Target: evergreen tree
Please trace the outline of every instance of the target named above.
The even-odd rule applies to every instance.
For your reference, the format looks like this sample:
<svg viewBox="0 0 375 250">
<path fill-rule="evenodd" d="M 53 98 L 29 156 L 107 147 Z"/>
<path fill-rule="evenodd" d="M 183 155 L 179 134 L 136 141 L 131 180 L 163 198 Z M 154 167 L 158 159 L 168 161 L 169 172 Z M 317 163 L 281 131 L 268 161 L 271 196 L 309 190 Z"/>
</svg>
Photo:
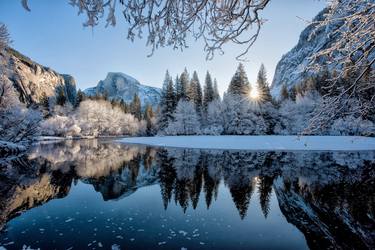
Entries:
<svg viewBox="0 0 375 250">
<path fill-rule="evenodd" d="M 283 101 L 289 99 L 289 92 L 285 84 L 283 84 L 281 88 L 280 95 L 280 100 Z"/>
<path fill-rule="evenodd" d="M 196 80 L 192 78 L 189 85 L 187 90 L 186 101 L 191 101 L 189 102 L 195 103 L 197 96 L 197 84 Z"/>
<path fill-rule="evenodd" d="M 196 90 L 197 96 L 195 102 L 197 113 L 201 118 L 202 112 L 202 107 L 203 97 L 202 88 L 197 74 L 194 70 L 193 78 L 196 80 L 197 84 L 196 83 L 197 92 Z"/>
<path fill-rule="evenodd" d="M 207 113 L 208 104 L 214 100 L 214 90 L 211 76 L 209 72 L 207 71 L 205 80 L 204 91 L 203 104 L 203 108 L 206 115 Z"/>
<path fill-rule="evenodd" d="M 141 109 L 141 102 L 139 96 L 136 94 L 135 93 L 132 101 L 130 105 L 130 110 L 132 115 L 133 114 L 139 120 L 141 120 L 142 116 Z"/>
<path fill-rule="evenodd" d="M 174 88 L 172 79 L 170 76 L 168 71 L 167 70 L 165 77 L 162 90 L 161 99 L 159 106 L 160 106 L 160 110 L 159 125 L 160 130 L 164 130 L 173 119 L 173 114 L 175 109 L 176 103 L 176 93 Z"/>
<path fill-rule="evenodd" d="M 147 104 L 146 109 L 145 107 L 144 118 L 146 121 L 146 135 L 150 136 L 154 134 L 154 130 L 152 120 L 154 117 L 154 113 L 151 105 Z"/>
<path fill-rule="evenodd" d="M 75 108 L 79 107 L 79 105 L 84 99 L 84 94 L 81 90 L 80 88 L 77 93 L 76 100 L 74 106 Z"/>
<path fill-rule="evenodd" d="M 180 79 L 178 75 L 176 75 L 174 86 L 175 92 L 176 104 L 179 101 L 180 97 L 181 83 Z"/>
<path fill-rule="evenodd" d="M 56 105 L 64 106 L 67 100 L 66 97 L 64 90 L 61 86 L 58 90 L 56 100 Z"/>
<path fill-rule="evenodd" d="M 218 86 L 216 78 L 214 80 L 214 100 L 220 100 L 220 95 L 219 93 Z"/>
<path fill-rule="evenodd" d="M 194 103 L 196 108 L 197 113 L 199 116 L 200 117 L 201 116 L 202 106 L 202 90 L 198 76 L 196 71 L 194 71 L 193 76 L 190 83 L 188 95 L 188 100 Z"/>
<path fill-rule="evenodd" d="M 228 88 L 228 93 L 232 95 L 245 96 L 247 96 L 250 92 L 250 86 L 244 67 L 242 63 L 240 63 L 238 67 L 234 76 L 233 76 Z"/>
<path fill-rule="evenodd" d="M 181 75 L 179 79 L 179 89 L 175 90 L 177 91 L 177 96 L 176 100 L 177 102 L 182 99 L 183 100 L 187 100 L 187 92 L 189 84 L 189 75 L 186 68 L 185 68 L 183 73 Z"/>
<path fill-rule="evenodd" d="M 45 110 L 48 110 L 49 108 L 49 97 L 45 94 L 47 93 L 43 92 L 41 97 L 40 99 L 40 103 Z"/>
<path fill-rule="evenodd" d="M 259 93 L 260 99 L 259 101 L 264 102 L 270 102 L 272 101 L 272 97 L 270 91 L 270 89 L 268 85 L 266 73 L 266 70 L 263 64 L 262 63 L 258 73 L 257 80 L 257 89 Z"/>
</svg>

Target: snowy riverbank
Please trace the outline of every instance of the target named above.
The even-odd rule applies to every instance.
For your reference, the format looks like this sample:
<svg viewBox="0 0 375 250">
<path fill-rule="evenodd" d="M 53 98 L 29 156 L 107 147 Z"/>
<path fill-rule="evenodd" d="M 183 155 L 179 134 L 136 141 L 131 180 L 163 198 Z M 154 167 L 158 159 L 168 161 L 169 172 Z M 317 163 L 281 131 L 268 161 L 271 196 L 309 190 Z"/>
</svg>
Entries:
<svg viewBox="0 0 375 250">
<path fill-rule="evenodd" d="M 176 136 L 154 137 L 139 137 L 125 138 L 118 140 L 123 143 L 148 145 L 153 146 L 159 146 L 185 148 L 212 149 L 247 150 L 265 150 L 288 151 L 300 150 L 345 151 L 370 150 L 375 150 L 375 138 L 371 137 L 349 136 L 281 136 L 271 135 L 269 136 Z"/>
</svg>

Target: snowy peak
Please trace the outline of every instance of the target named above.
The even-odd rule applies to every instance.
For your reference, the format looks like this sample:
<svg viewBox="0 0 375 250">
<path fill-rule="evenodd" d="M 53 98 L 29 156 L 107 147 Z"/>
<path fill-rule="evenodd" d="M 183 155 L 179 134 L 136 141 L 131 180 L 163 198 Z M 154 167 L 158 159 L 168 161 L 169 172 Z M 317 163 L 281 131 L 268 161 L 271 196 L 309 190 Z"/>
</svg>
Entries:
<svg viewBox="0 0 375 250">
<path fill-rule="evenodd" d="M 131 102 L 135 94 L 139 96 L 143 107 L 148 104 L 155 106 L 159 103 L 161 93 L 161 89 L 144 85 L 134 78 L 126 74 L 119 72 L 109 72 L 104 80 L 99 81 L 96 87 L 89 88 L 84 91 L 86 95 L 90 96 L 97 95 L 107 95 L 110 99 L 115 100 L 123 100 L 128 103 Z"/>
</svg>

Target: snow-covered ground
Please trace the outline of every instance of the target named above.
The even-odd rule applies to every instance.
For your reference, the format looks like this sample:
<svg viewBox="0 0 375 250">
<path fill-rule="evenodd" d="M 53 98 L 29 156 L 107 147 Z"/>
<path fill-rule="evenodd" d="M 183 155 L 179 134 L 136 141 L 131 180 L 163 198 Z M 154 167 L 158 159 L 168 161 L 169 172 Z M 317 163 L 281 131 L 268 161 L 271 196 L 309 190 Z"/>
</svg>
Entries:
<svg viewBox="0 0 375 250">
<path fill-rule="evenodd" d="M 141 137 L 125 138 L 118 140 L 123 143 L 146 145 L 185 148 L 212 149 L 250 150 L 275 150 L 279 151 L 310 150 L 319 150 L 326 151 L 326 150 L 339 151 L 375 150 L 375 138 L 355 136 L 282 136 L 273 135 L 269 136 L 176 136 L 154 137 Z"/>
</svg>

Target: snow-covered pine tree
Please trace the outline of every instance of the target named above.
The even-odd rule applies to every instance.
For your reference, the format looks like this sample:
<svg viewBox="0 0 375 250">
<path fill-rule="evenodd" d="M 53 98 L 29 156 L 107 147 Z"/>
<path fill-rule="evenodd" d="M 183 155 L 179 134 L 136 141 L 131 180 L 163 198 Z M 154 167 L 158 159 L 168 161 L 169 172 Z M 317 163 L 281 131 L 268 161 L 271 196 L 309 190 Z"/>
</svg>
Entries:
<svg viewBox="0 0 375 250">
<path fill-rule="evenodd" d="M 177 104 L 180 98 L 181 83 L 179 75 L 177 73 L 174 84 L 176 104 Z"/>
<path fill-rule="evenodd" d="M 174 114 L 174 122 L 170 123 L 168 127 L 165 130 L 166 134 L 175 135 L 191 135 L 200 133 L 200 124 L 198 115 L 197 115 L 194 103 L 188 101 L 180 100 L 177 105 L 176 110 Z"/>
<path fill-rule="evenodd" d="M 196 87 L 197 83 L 196 80 L 192 78 L 189 85 L 188 86 L 186 98 L 186 100 L 191 102 L 194 103 L 195 103 L 195 101 L 197 97 L 197 85 Z"/>
<path fill-rule="evenodd" d="M 214 88 L 213 86 L 214 90 L 214 100 L 220 100 L 220 96 L 218 88 L 218 86 L 216 78 L 214 80 Z"/>
<path fill-rule="evenodd" d="M 196 87 L 196 97 L 194 102 L 196 107 L 196 110 L 199 117 L 203 116 L 202 115 L 202 103 L 203 99 L 202 88 L 199 80 L 198 75 L 196 71 L 194 71 L 192 79 L 195 83 Z"/>
<path fill-rule="evenodd" d="M 233 95 L 242 96 L 242 97 L 246 96 L 250 93 L 251 89 L 250 86 L 244 67 L 242 63 L 240 63 L 229 85 L 228 90 L 228 94 Z"/>
<path fill-rule="evenodd" d="M 208 104 L 214 100 L 214 90 L 213 85 L 212 78 L 209 72 L 207 70 L 205 81 L 204 90 L 203 105 L 203 109 L 206 116 L 207 112 Z"/>
<path fill-rule="evenodd" d="M 263 103 L 272 101 L 272 97 L 271 95 L 269 85 L 268 87 L 267 75 L 265 67 L 262 63 L 261 65 L 258 73 L 257 80 L 257 88 L 259 95 L 259 99 L 258 101 Z"/>
<path fill-rule="evenodd" d="M 159 106 L 160 106 L 159 118 L 158 120 L 159 130 L 163 131 L 173 119 L 173 113 L 175 109 L 176 97 L 176 93 L 174 88 L 172 79 L 170 76 L 168 70 L 165 75 L 165 79 L 164 79 L 160 102 Z"/>
<path fill-rule="evenodd" d="M 215 100 L 211 102 L 208 104 L 207 117 L 207 125 L 203 132 L 204 134 L 215 135 L 219 135 L 223 133 L 224 129 L 224 122 L 222 104 L 220 100 L 219 99 L 215 99 Z"/>
<path fill-rule="evenodd" d="M 177 96 L 176 100 L 179 101 L 182 99 L 182 100 L 186 100 L 187 96 L 187 92 L 189 84 L 189 75 L 187 69 L 185 68 L 183 73 L 180 75 L 179 84 L 180 82 L 179 89 L 177 89 Z"/>
</svg>

